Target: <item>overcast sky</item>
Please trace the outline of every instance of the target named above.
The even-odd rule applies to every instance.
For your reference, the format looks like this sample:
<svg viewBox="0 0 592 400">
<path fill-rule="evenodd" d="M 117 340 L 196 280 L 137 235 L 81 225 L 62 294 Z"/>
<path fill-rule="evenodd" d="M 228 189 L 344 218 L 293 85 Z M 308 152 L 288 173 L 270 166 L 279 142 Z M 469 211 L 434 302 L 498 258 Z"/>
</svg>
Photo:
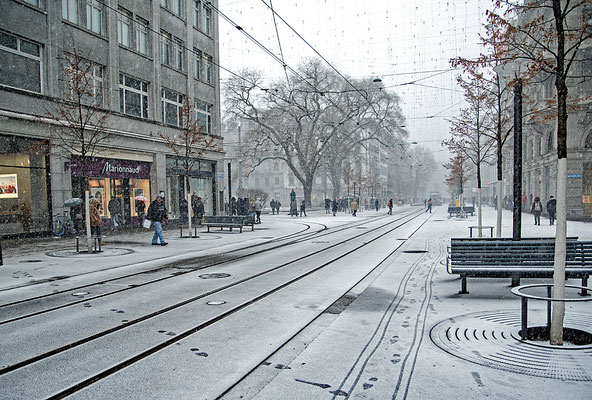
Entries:
<svg viewBox="0 0 592 400">
<path fill-rule="evenodd" d="M 478 34 L 482 27 L 490 0 L 367 0 L 363 2 L 359 0 L 220 0 L 219 10 L 279 57 L 281 46 L 286 63 L 294 69 L 303 58 L 315 56 L 314 51 L 276 16 L 277 35 L 272 12 L 266 5 L 272 4 L 275 11 L 284 20 L 324 57 L 343 74 L 359 78 L 368 77 L 368 86 L 374 85 L 372 77 L 381 77 L 383 86 L 398 93 L 402 98 L 410 138 L 433 151 L 438 159 L 447 158 L 447 153 L 441 150 L 440 141 L 448 136 L 448 125 L 445 119 L 456 115 L 464 100 L 455 83 L 456 72 L 450 69 L 449 59 L 457 56 L 474 57 L 481 51 Z M 220 64 L 236 73 L 247 66 L 261 70 L 270 81 L 285 79 L 283 67 L 220 16 Z M 228 78 L 229 74 L 221 70 L 222 79 Z"/>
</svg>

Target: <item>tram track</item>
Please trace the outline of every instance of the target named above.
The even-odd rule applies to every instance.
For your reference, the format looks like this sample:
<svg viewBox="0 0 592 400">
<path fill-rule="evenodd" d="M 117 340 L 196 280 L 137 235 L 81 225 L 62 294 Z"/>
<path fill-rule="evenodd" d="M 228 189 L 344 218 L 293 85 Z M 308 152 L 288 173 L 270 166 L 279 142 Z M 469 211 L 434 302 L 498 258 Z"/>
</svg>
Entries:
<svg viewBox="0 0 592 400">
<path fill-rule="evenodd" d="M 173 261 L 157 267 L 112 278 L 77 286 L 66 290 L 50 293 L 0 305 L 4 319 L 0 319 L 0 326 L 6 324 L 68 307 L 111 295 L 117 294 L 140 287 L 158 283 L 181 275 L 190 274 L 230 262 L 236 261 L 295 244 L 314 238 L 321 238 L 328 234 L 334 234 L 344 230 L 387 218 L 388 217 L 380 216 L 335 227 L 328 232 L 327 226 L 321 224 L 321 229 L 313 232 L 308 232 L 311 228 L 310 224 L 305 224 L 307 229 L 261 243 L 254 244 L 227 251 L 223 256 L 213 255 L 191 257 L 187 259 Z M 96 287 L 117 283 L 126 279 L 143 276 L 148 276 L 161 272 L 166 276 L 164 276 L 139 283 L 135 283 L 122 288 L 116 289 L 94 296 L 71 300 L 54 306 L 48 306 L 48 299 L 56 298 L 60 296 L 70 299 L 70 295 Z M 32 302 L 38 302 L 42 309 L 10 318 L 10 307 L 18 308 L 26 304 L 29 308 Z M 166 258 L 160 258 L 156 260 L 147 261 L 151 263 L 162 261 Z M 200 266 L 187 268 L 183 267 L 196 263 Z M 239 254 L 248 250 L 255 250 L 245 254 Z M 208 258 L 215 261 L 208 262 Z M 145 262 L 130 265 L 139 265 Z M 179 270 L 169 272 L 174 269 Z M 265 247 L 262 251 L 261 247 Z"/>
<path fill-rule="evenodd" d="M 110 329 L 102 331 L 77 341 L 9 366 L 0 370 L 0 376 L 46 359 L 66 351 L 119 331 L 123 330 L 135 325 L 217 293 L 238 287 L 243 284 L 286 267 L 334 248 L 376 232 L 382 229 L 384 232 L 358 245 L 337 257 L 287 281 L 256 296 L 214 317 L 204 321 L 178 334 L 173 337 L 143 351 L 95 375 L 53 395 L 49 398 L 62 398 L 67 396 L 137 362 L 170 346 L 175 343 L 228 317 L 309 276 L 344 257 L 353 253 L 379 239 L 385 234 L 393 231 L 422 214 L 412 213 L 406 221 L 398 220 L 365 231 L 346 239 L 295 259 L 241 279 L 237 281 L 200 294 L 191 298 L 158 310 Z M 368 225 L 370 221 L 365 219 L 361 224 Z M 354 225 L 342 229 L 355 229 Z M 379 222 L 382 218 L 376 218 Z"/>
</svg>

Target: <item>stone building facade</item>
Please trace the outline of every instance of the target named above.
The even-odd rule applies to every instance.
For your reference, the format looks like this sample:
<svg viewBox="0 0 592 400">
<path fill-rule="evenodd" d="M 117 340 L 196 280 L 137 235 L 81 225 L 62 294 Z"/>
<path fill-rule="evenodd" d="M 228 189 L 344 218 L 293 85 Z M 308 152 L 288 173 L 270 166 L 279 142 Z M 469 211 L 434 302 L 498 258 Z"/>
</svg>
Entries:
<svg viewBox="0 0 592 400">
<path fill-rule="evenodd" d="M 159 192 L 164 192 L 172 219 L 179 217 L 179 203 L 184 196 L 184 182 L 178 171 L 179 161 L 160 135 L 172 136 L 180 133 L 180 111 L 184 98 L 188 99 L 203 131 L 218 143 L 217 150 L 207 150 L 191 172 L 191 189 L 204 199 L 207 213 L 215 213 L 223 208 L 224 162 L 220 124 L 220 111 L 218 19 L 214 9 L 202 0 L 159 0 L 145 1 L 123 0 L 5 0 L 0 3 L 0 139 L 0 232 L 5 235 L 49 231 L 55 216 L 69 210 L 63 206 L 66 199 L 78 196 L 75 183 L 83 175 L 78 154 L 66 153 L 53 144 L 49 132 L 55 123 L 48 115 L 63 101 L 66 86 L 64 69 L 67 56 L 78 52 L 92 65 L 91 74 L 97 101 L 108 118 L 109 143 L 98 147 L 97 155 L 88 161 L 87 176 L 91 193 L 103 202 L 102 218 L 105 224 L 112 222 L 108 204 L 114 199 L 121 208 L 121 224 L 134 224 L 139 221 L 134 198 L 141 195 L 153 200 Z M 49 140 L 50 153 L 32 152 L 36 144 Z"/>
</svg>

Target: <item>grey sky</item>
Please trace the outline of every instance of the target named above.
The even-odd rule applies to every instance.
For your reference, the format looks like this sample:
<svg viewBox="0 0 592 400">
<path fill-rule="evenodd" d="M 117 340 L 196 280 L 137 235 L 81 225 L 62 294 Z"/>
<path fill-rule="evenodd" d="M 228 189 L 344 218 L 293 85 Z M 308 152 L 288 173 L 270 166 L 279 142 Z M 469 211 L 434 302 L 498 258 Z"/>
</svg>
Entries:
<svg viewBox="0 0 592 400">
<path fill-rule="evenodd" d="M 457 56 L 476 57 L 480 50 L 478 33 L 484 20 L 485 11 L 490 4 L 490 0 L 407 0 L 372 0 L 364 2 L 349 0 L 276 0 L 272 2 L 275 11 L 341 72 L 357 78 L 379 76 L 382 80 L 382 85 L 397 92 L 403 99 L 403 111 L 408 119 L 407 126 L 411 139 L 434 151 L 437 158 L 446 158 L 439 142 L 448 136 L 448 125 L 444 118 L 454 116 L 462 104 L 462 96 L 455 82 L 455 72 L 450 70 L 449 59 Z M 220 17 L 220 39 L 221 65 L 235 72 L 245 67 L 260 69 L 269 80 L 285 79 L 283 68 L 228 22 Z M 220 0 L 219 9 L 279 57 L 279 46 L 272 14 L 262 0 Z M 280 20 L 276 18 L 278 31 L 285 60 L 294 69 L 302 58 L 315 56 L 314 52 Z M 222 71 L 222 78 L 228 78 L 228 73 Z M 376 85 L 369 79 L 368 86 Z"/>
</svg>

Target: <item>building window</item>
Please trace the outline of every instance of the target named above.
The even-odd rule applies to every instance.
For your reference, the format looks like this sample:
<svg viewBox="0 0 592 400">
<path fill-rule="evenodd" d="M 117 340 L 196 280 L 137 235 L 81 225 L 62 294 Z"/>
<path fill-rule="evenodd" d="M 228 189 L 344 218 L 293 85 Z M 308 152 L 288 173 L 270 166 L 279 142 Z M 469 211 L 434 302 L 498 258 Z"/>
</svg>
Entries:
<svg viewBox="0 0 592 400">
<path fill-rule="evenodd" d="M 101 107 L 103 103 L 103 80 L 104 68 L 101 66 L 90 62 L 81 65 L 81 71 L 85 77 L 80 79 L 80 85 L 75 88 L 80 91 L 79 93 L 71 92 L 74 101 L 77 101 L 76 97 L 80 94 L 82 95 L 80 102 L 84 104 Z M 72 89 L 75 89 L 70 81 L 66 84 Z M 72 73 L 71 78 L 77 79 Z"/>
<path fill-rule="evenodd" d="M 194 0 L 193 19 L 193 24 L 195 28 L 200 29 L 201 25 L 201 14 L 202 4 L 201 0 Z"/>
<path fill-rule="evenodd" d="M 211 120 L 212 122 L 212 110 L 213 106 L 212 105 L 197 99 L 195 99 L 195 105 L 196 119 L 198 126 L 202 131 L 202 133 L 206 134 L 210 134 L 212 131 Z"/>
<path fill-rule="evenodd" d="M 209 35 L 211 35 L 211 28 L 212 14 L 212 10 L 209 6 L 204 6 L 204 18 L 205 16 L 204 23 L 204 32 Z"/>
<path fill-rule="evenodd" d="M 145 20 L 137 16 L 136 21 L 135 28 L 135 41 L 136 39 L 135 47 L 137 51 L 143 54 L 148 54 L 148 21 Z"/>
<path fill-rule="evenodd" d="M 180 69 L 178 70 L 183 70 L 183 58 L 184 42 L 180 39 L 175 37 L 173 44 L 174 58 L 175 68 Z"/>
<path fill-rule="evenodd" d="M 586 138 L 584 146 L 584 148 L 588 149 L 592 149 L 592 133 L 589 133 Z"/>
<path fill-rule="evenodd" d="M 98 34 L 102 34 L 102 3 L 97 0 L 87 0 L 86 7 L 86 28 Z"/>
<path fill-rule="evenodd" d="M 0 84 L 8 86 L 22 89 L 38 93 L 42 93 L 41 70 L 41 50 L 40 46 L 34 43 L 0 31 Z"/>
<path fill-rule="evenodd" d="M 130 39 L 131 35 L 130 36 L 131 30 L 131 20 L 132 16 L 131 13 L 121 8 L 120 7 L 118 14 L 118 18 L 117 22 L 118 28 L 118 43 L 129 48 L 131 43 Z"/>
<path fill-rule="evenodd" d="M 181 15 L 183 8 L 183 0 L 161 0 L 160 2 L 161 6 L 167 9 L 175 14 L 179 16 L 181 16 Z"/>
<path fill-rule="evenodd" d="M 170 55 L 171 39 L 171 35 L 167 32 L 165 31 L 161 31 L 161 63 L 166 65 L 170 65 Z"/>
<path fill-rule="evenodd" d="M 73 23 L 78 23 L 78 0 L 62 0 L 62 15 L 63 19 Z"/>
<path fill-rule="evenodd" d="M 177 126 L 181 126 L 181 111 L 184 99 L 183 95 L 168 89 L 162 88 L 161 94 L 162 108 L 162 120 L 165 124 L 170 125 Z"/>
<path fill-rule="evenodd" d="M 206 54 L 204 55 L 205 61 L 205 79 L 207 83 L 212 83 L 213 81 L 213 58 Z"/>
<path fill-rule="evenodd" d="M 193 50 L 194 55 L 193 58 L 193 72 L 194 78 L 199 79 L 201 79 L 202 71 L 202 55 L 201 51 L 195 48 Z"/>
<path fill-rule="evenodd" d="M 35 6 L 37 7 L 41 7 L 41 5 L 40 0 L 25 0 L 25 2 Z"/>
<path fill-rule="evenodd" d="M 275 177 L 275 185 L 278 186 L 280 185 L 280 181 L 279 177 Z"/>
<path fill-rule="evenodd" d="M 120 74 L 119 79 L 120 101 L 120 111 L 125 114 L 143 118 L 148 118 L 148 83 L 136 78 L 124 74 Z"/>
<path fill-rule="evenodd" d="M 549 133 L 548 137 L 547 138 L 547 153 L 551 153 L 554 149 L 554 137 L 553 133 Z"/>
</svg>

